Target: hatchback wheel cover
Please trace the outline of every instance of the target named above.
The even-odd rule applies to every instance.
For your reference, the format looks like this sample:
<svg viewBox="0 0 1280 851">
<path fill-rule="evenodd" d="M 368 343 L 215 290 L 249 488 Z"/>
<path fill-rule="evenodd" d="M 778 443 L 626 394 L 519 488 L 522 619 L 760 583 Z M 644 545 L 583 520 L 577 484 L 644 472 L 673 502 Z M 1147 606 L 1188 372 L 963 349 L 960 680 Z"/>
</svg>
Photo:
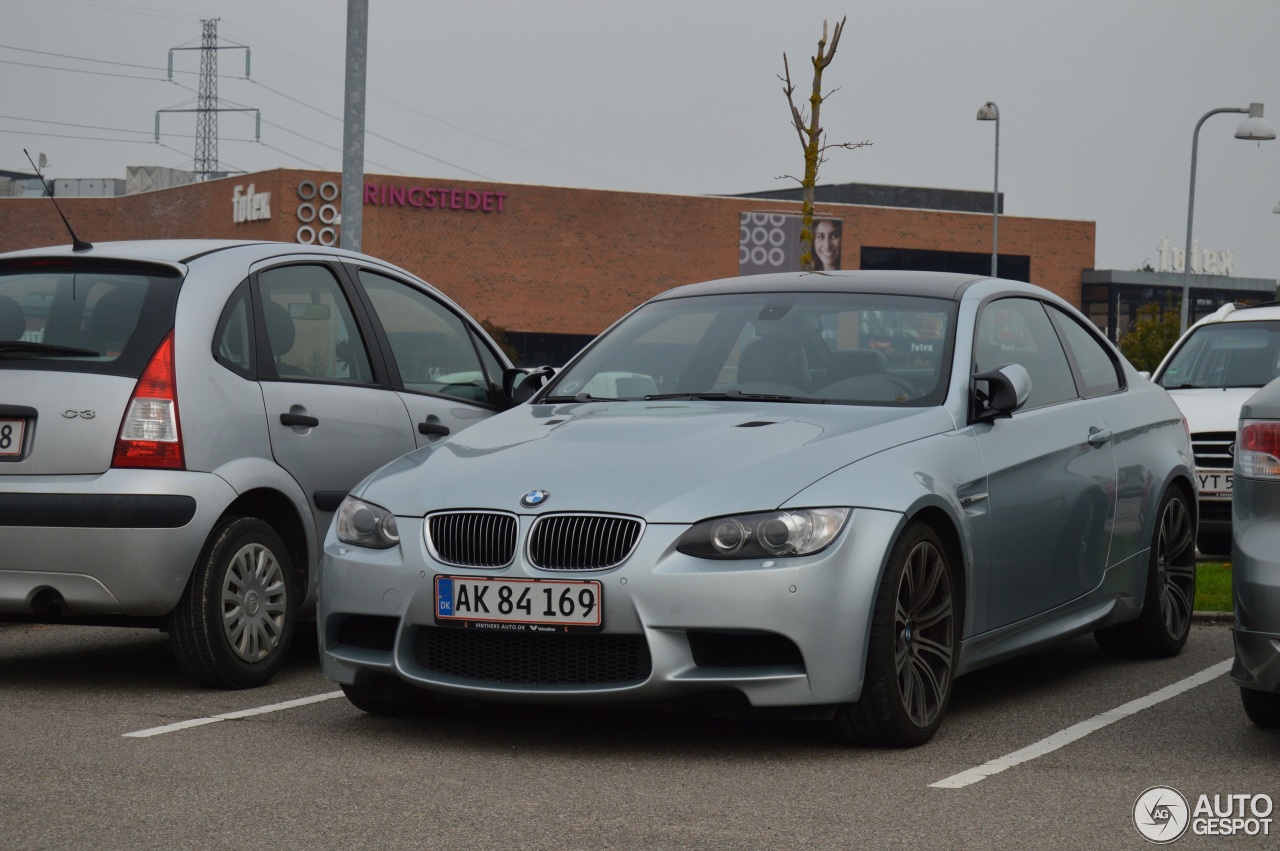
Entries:
<svg viewBox="0 0 1280 851">
<path fill-rule="evenodd" d="M 908 557 L 902 573 L 896 600 L 895 629 L 895 662 L 902 705 L 912 722 L 919 727 L 927 727 L 936 721 L 946 704 L 950 689 L 954 639 L 954 600 L 945 560 L 941 552 L 929 542 L 916 545 Z"/>
<path fill-rule="evenodd" d="M 1166 630 L 1171 637 L 1181 636 L 1189 626 L 1193 605 L 1192 597 L 1195 579 L 1194 540 L 1191 521 L 1185 502 L 1180 499 L 1173 499 L 1167 504 L 1161 517 L 1157 545 L 1157 575 L 1161 612 Z"/>
<path fill-rule="evenodd" d="M 223 579 L 222 590 L 223 627 L 229 644 L 240 660 L 252 663 L 262 661 L 277 647 L 283 634 L 287 604 L 287 594 L 284 576 L 279 563 L 270 549 L 252 542 L 243 547 L 233 556 Z"/>
</svg>

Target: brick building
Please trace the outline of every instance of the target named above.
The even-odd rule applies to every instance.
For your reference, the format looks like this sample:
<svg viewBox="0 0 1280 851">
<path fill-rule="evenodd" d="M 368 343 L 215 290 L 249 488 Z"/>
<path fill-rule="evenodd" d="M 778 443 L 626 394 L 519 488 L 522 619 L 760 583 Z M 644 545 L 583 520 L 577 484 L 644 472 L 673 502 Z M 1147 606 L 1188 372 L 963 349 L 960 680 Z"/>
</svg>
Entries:
<svg viewBox="0 0 1280 851">
<path fill-rule="evenodd" d="M 642 300 L 676 285 L 738 275 L 751 216 L 786 219 L 800 214 L 800 202 L 777 192 L 732 197 L 691 196 L 366 175 L 362 231 L 363 251 L 405 267 L 443 290 L 474 316 L 508 329 L 525 363 L 558 361 Z M 113 197 L 58 197 L 78 236 L 91 242 L 132 239 L 206 237 L 337 243 L 340 174 L 281 169 Z M 841 222 L 840 268 L 938 268 L 985 273 L 990 272 L 991 194 L 897 188 L 897 192 L 853 195 L 819 191 L 818 215 Z M 1094 267 L 1094 222 L 1000 216 L 1000 274 L 1030 280 L 1080 305 L 1082 273 Z M 46 198 L 0 198 L 0 251 L 69 242 L 55 208 Z"/>
</svg>

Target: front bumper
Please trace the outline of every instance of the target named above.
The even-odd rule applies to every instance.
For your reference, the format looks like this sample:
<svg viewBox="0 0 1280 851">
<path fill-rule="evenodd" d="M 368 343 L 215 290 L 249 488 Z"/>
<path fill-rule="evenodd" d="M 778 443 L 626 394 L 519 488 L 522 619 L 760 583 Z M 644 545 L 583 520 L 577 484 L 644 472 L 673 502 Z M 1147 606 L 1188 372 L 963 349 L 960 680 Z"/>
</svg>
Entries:
<svg viewBox="0 0 1280 851">
<path fill-rule="evenodd" d="M 422 540 L 423 518 L 398 518 L 402 544 L 389 550 L 368 550 L 340 543 L 329 529 L 321 571 L 318 605 L 322 673 L 341 684 L 364 684 L 388 675 L 433 692 L 456 697 L 529 702 L 641 702 L 670 700 L 717 692 L 736 692 L 756 707 L 828 705 L 856 700 L 861 692 L 870 616 L 888 548 L 904 518 L 896 512 L 855 509 L 836 543 L 817 555 L 768 561 L 713 561 L 677 553 L 675 543 L 688 526 L 649 524 L 635 551 L 623 565 L 599 572 L 541 571 L 526 562 L 522 551 L 511 566 L 496 571 L 452 567 L 433 560 Z M 438 574 L 541 579 L 596 579 L 602 584 L 603 639 L 629 641 L 641 647 L 648 662 L 617 678 L 601 677 L 595 682 L 513 682 L 499 674 L 462 676 L 440 670 L 425 649 L 435 634 L 448 629 L 447 640 L 467 642 L 457 634 L 482 632 L 435 625 L 434 579 Z M 591 646 L 592 635 L 571 634 L 573 641 L 557 642 L 560 634 L 529 633 L 532 652 L 574 655 Z M 766 648 L 761 654 L 724 652 L 736 644 Z M 522 541 L 533 518 L 522 517 Z M 524 643 L 517 639 L 511 652 L 524 653 Z M 776 650 L 789 645 L 796 649 L 790 657 Z"/>
<path fill-rule="evenodd" d="M 237 494 L 223 479 L 210 473 L 114 469 L 95 476 L 3 477 L 0 482 L 0 614 L 29 618 L 46 602 L 55 601 L 63 614 L 70 616 L 161 616 L 173 609 L 180 597 L 211 527 Z"/>
</svg>

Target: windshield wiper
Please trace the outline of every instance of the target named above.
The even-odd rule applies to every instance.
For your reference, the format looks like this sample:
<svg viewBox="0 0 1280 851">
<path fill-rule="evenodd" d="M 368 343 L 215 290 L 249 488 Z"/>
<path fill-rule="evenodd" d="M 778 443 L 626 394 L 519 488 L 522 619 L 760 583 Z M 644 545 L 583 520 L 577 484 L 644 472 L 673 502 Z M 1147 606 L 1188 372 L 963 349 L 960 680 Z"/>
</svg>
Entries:
<svg viewBox="0 0 1280 851">
<path fill-rule="evenodd" d="M 660 394 L 648 395 L 644 397 L 645 401 L 667 400 L 672 399 L 706 400 L 715 401 L 723 400 L 740 401 L 769 401 L 826 404 L 828 399 L 778 394 L 750 393 L 744 392 L 735 388 L 722 392 L 703 392 Z"/>
<path fill-rule="evenodd" d="M 540 400 L 540 403 L 585 402 L 606 402 L 637 401 L 633 399 L 626 399 L 610 397 L 599 397 L 585 392 L 572 396 L 550 396 Z"/>
<path fill-rule="evenodd" d="M 23 341 L 2 341 L 0 345 L 0 356 L 37 354 L 57 357 L 100 356 L 99 351 L 70 346 Z"/>
</svg>

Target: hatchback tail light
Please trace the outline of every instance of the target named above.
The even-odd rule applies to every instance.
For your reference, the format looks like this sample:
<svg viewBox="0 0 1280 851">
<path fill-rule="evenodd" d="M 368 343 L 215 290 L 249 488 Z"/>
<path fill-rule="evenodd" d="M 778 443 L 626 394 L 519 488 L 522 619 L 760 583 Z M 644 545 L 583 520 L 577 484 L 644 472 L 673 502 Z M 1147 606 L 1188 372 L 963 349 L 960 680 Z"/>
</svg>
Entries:
<svg viewBox="0 0 1280 851">
<path fill-rule="evenodd" d="M 138 382 L 131 397 L 116 445 L 112 467 L 184 469 L 185 465 L 177 407 L 172 330 L 156 350 Z"/>
<path fill-rule="evenodd" d="M 1252 478 L 1269 479 L 1280 479 L 1280 420 L 1243 420 L 1240 425 L 1236 451 L 1236 464 L 1239 475 Z"/>
</svg>

